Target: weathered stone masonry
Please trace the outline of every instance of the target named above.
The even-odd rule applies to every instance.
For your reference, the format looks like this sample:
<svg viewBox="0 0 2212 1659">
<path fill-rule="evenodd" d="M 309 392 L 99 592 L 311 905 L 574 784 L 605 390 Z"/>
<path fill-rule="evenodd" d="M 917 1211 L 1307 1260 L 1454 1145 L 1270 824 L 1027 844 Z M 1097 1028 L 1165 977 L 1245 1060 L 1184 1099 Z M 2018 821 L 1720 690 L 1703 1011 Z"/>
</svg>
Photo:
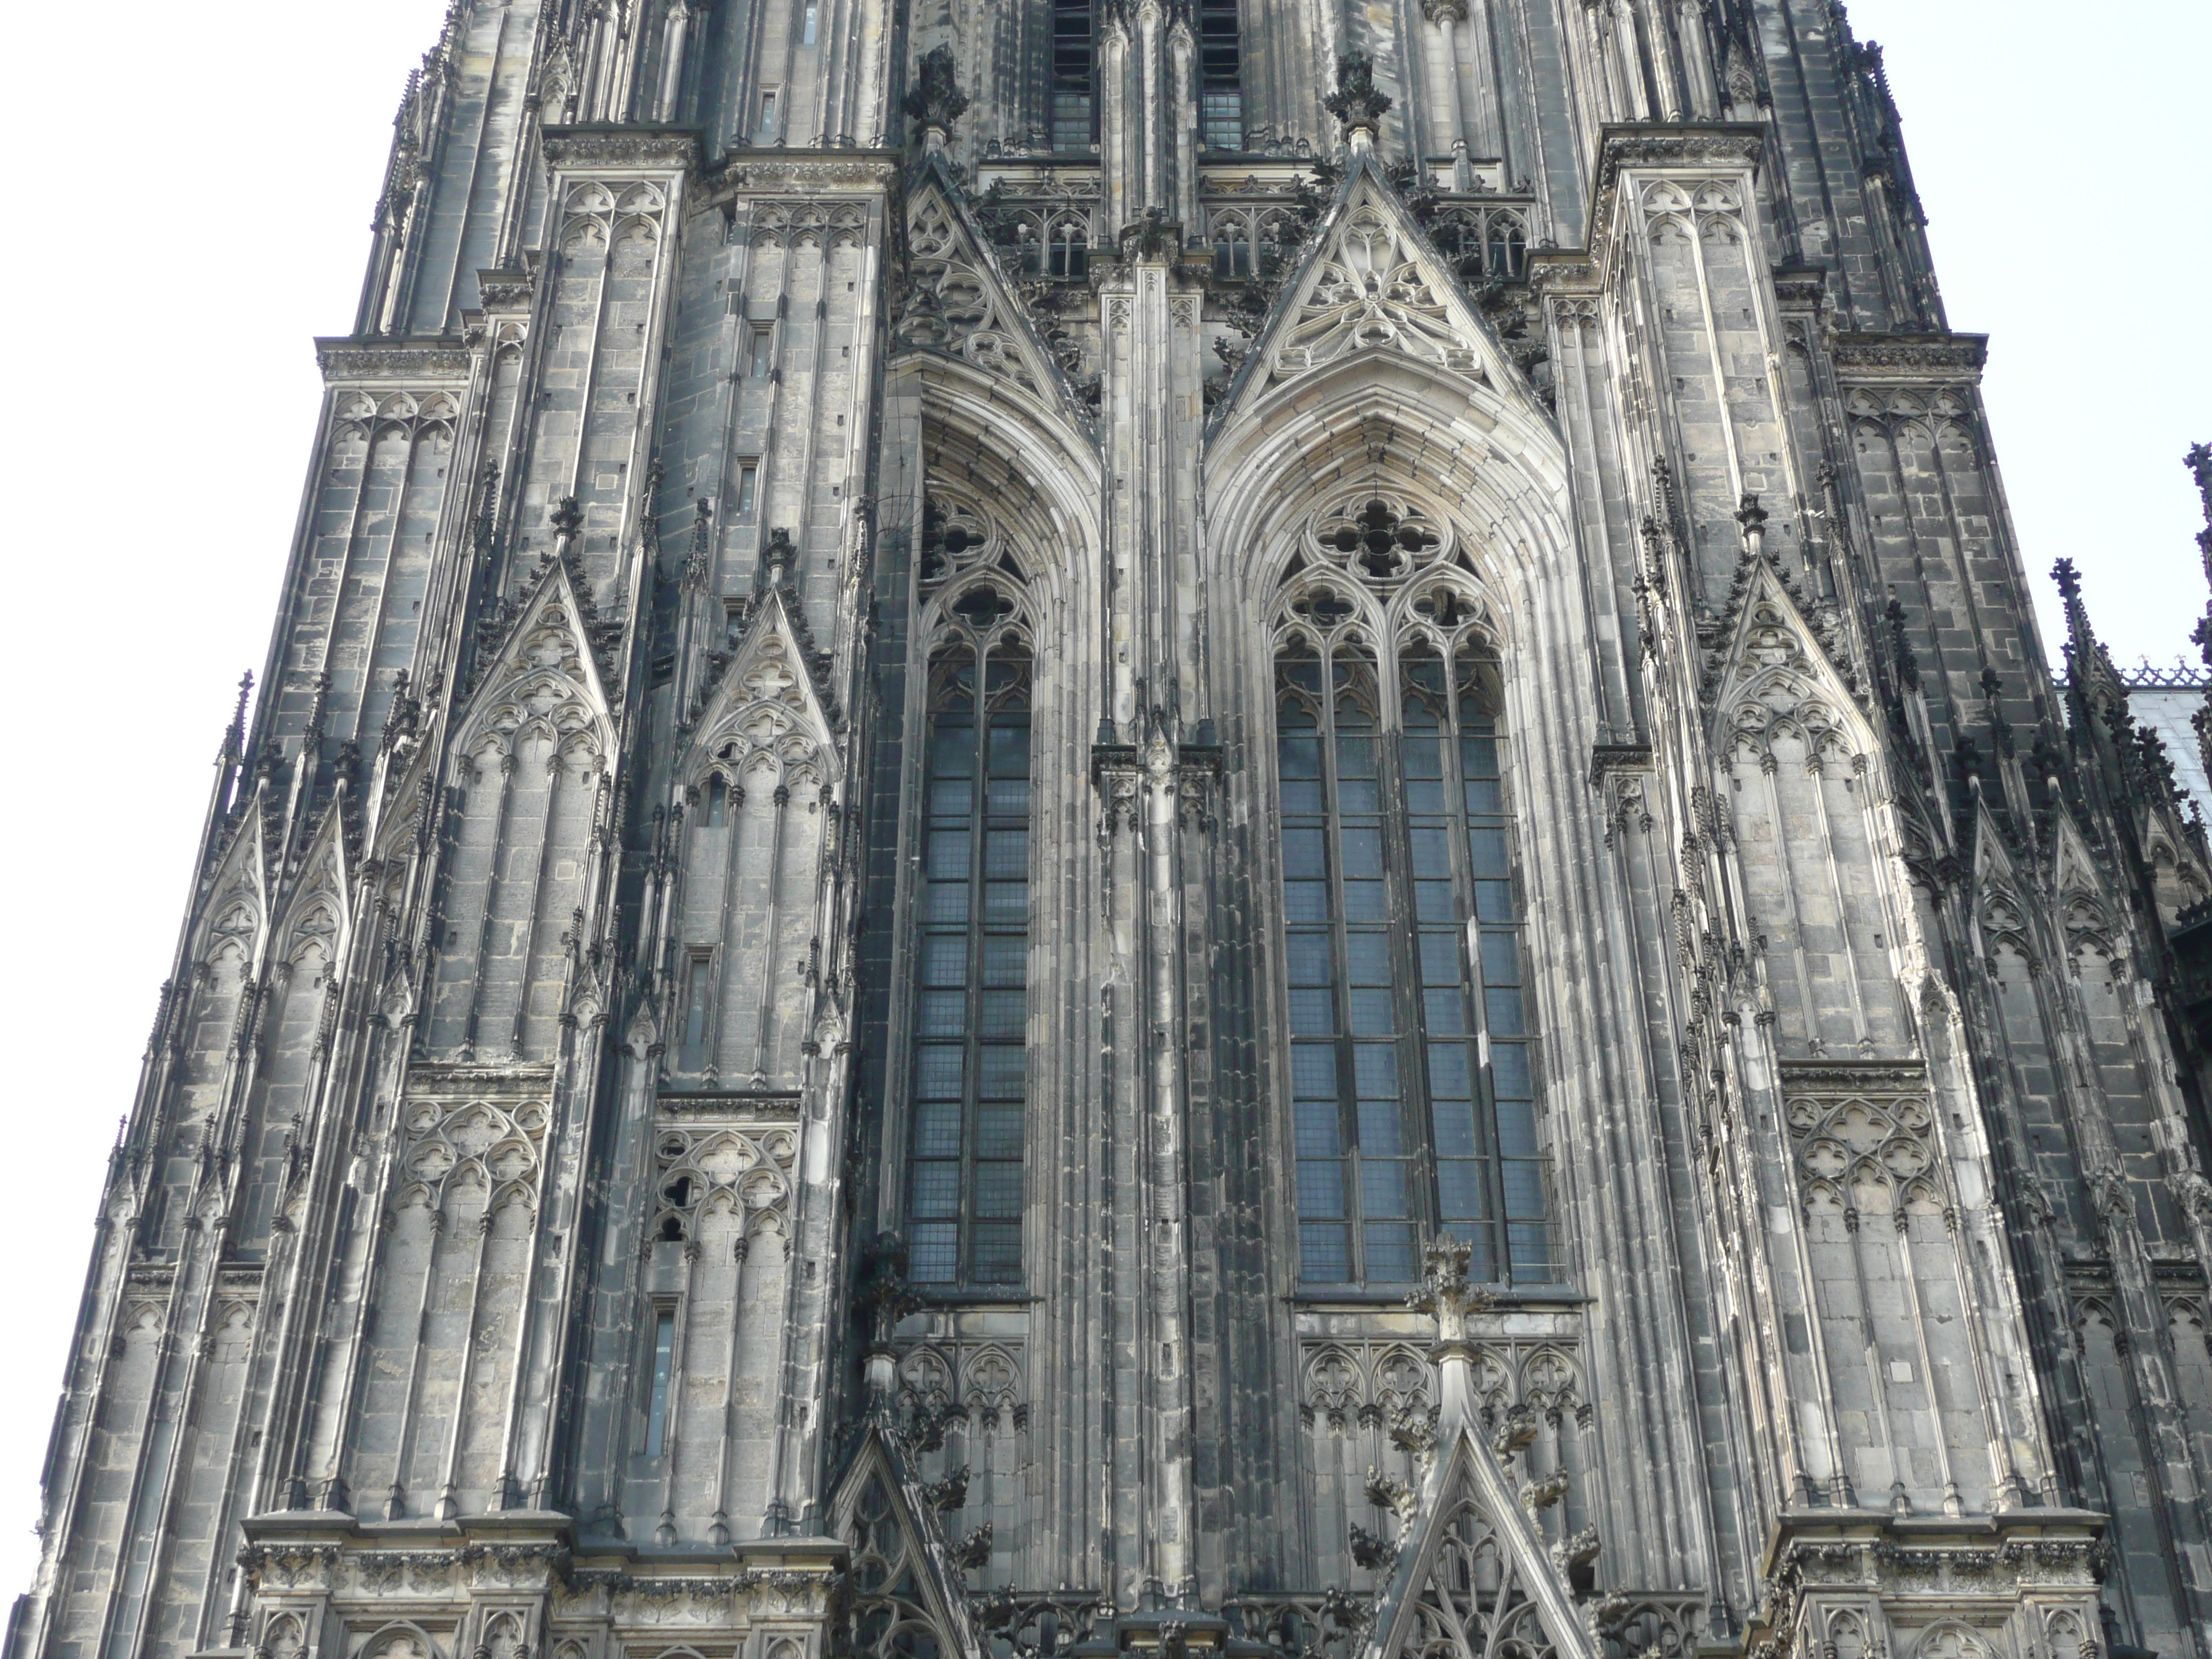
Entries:
<svg viewBox="0 0 2212 1659">
<path fill-rule="evenodd" d="M 2063 564 L 2064 678 L 2039 641 L 1977 392 L 1986 342 L 1948 328 L 1881 60 L 1831 0 L 458 0 L 403 103 L 354 333 L 318 343 L 328 391 L 268 663 L 223 736 L 188 917 L 106 1189 L 46 1474 L 43 1562 L 8 1636 L 19 1659 L 249 1654 L 276 1659 L 1621 1659 L 1740 1651 L 1774 1659 L 2212 1659 L 2211 854 Z"/>
</svg>

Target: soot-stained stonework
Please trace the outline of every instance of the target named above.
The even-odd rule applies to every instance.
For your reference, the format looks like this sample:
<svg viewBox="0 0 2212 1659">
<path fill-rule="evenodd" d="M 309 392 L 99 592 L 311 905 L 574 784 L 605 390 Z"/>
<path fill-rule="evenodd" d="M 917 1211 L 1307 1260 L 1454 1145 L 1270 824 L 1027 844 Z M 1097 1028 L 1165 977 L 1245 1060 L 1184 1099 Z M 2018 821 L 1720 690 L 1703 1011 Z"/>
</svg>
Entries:
<svg viewBox="0 0 2212 1659">
<path fill-rule="evenodd" d="M 317 344 L 328 392 L 269 660 L 224 734 L 185 928 L 108 1182 L 46 1474 L 43 1563 L 8 1638 L 19 1659 L 1627 1659 L 1739 1652 L 1770 1659 L 2212 1659 L 2212 873 L 2167 742 L 2097 641 L 2071 565 L 2063 680 L 2039 640 L 1977 390 L 1987 343 L 1947 322 L 1881 60 L 1832 0 L 458 0 L 404 103 L 355 331 Z"/>
</svg>

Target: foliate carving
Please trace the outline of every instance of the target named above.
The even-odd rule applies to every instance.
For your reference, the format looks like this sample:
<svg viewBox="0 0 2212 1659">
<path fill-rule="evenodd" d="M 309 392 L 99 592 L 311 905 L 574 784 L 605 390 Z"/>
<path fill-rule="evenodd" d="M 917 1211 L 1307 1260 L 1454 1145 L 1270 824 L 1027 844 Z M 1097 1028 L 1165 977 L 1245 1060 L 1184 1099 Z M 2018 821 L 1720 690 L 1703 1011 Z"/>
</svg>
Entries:
<svg viewBox="0 0 2212 1659">
<path fill-rule="evenodd" d="M 471 371 L 471 355 L 465 347 L 445 341 L 432 344 L 357 343 L 338 338 L 318 341 L 318 360 L 326 382 L 403 381 L 465 383 Z"/>
<path fill-rule="evenodd" d="M 1339 57 L 1336 68 L 1336 89 L 1323 100 L 1324 107 L 1339 118 L 1347 134 L 1364 128 L 1371 133 L 1378 130 L 1382 115 L 1392 106 L 1392 100 L 1375 88 L 1371 59 L 1363 53 Z"/>
<path fill-rule="evenodd" d="M 1394 350 L 1480 380 L 1484 374 L 1480 354 L 1454 321 L 1441 281 L 1398 218 L 1374 199 L 1356 201 L 1319 256 L 1321 263 L 1297 319 L 1279 337 L 1269 358 L 1270 374 L 1277 380 L 1287 380 L 1357 352 L 1378 349 Z"/>
<path fill-rule="evenodd" d="M 637 167 L 691 170 L 698 164 L 698 140 L 689 132 L 635 129 L 611 131 L 547 126 L 543 134 L 544 159 L 552 166 L 568 169 Z"/>
<path fill-rule="evenodd" d="M 403 1106 L 398 1182 L 392 1207 L 396 1210 L 419 1200 L 438 1211 L 444 1191 L 457 1180 L 476 1182 L 494 1195 L 489 1208 L 495 1209 L 508 1192 L 528 1198 L 534 1188 L 549 1118 L 549 1103 L 542 1097 L 504 1098 L 495 1096 L 412 1095 Z"/>
<path fill-rule="evenodd" d="M 1830 349 L 1839 379 L 1850 386 L 1880 381 L 1963 386 L 1978 384 L 1986 361 L 1987 337 L 1972 334 L 1910 335 L 1842 335 L 1834 337 Z"/>
</svg>

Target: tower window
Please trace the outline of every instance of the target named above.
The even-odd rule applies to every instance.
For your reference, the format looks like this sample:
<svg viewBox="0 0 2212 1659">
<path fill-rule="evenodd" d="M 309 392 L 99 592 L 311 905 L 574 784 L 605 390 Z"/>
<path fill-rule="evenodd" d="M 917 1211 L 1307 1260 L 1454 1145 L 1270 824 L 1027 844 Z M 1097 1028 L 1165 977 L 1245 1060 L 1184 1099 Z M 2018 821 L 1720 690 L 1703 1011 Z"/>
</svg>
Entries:
<svg viewBox="0 0 2212 1659">
<path fill-rule="evenodd" d="M 1051 149 L 1059 153 L 1087 153 L 1095 140 L 1094 110 L 1096 56 L 1092 0 L 1053 0 L 1052 79 L 1049 92 L 1049 117 Z"/>
<path fill-rule="evenodd" d="M 664 1455 L 673 1363 L 675 1314 L 671 1308 L 658 1310 L 655 1318 L 647 1436 L 647 1455 L 656 1458 Z"/>
<path fill-rule="evenodd" d="M 816 45 L 819 8 L 817 3 L 807 3 L 803 7 L 802 21 L 802 45 L 811 46 Z"/>
<path fill-rule="evenodd" d="M 917 963 L 908 1204 L 911 1277 L 919 1283 L 989 1285 L 1019 1282 L 1024 1143 L 1030 795 L 1030 695 L 1026 646 L 998 628 L 978 651 L 964 641 L 933 663 Z M 994 592 L 978 589 L 959 608 L 990 629 L 1006 602 Z"/>
<path fill-rule="evenodd" d="M 1241 52 L 1238 33 L 1237 0 L 1200 0 L 1199 12 L 1201 139 L 1206 149 L 1235 152 L 1243 149 L 1241 74 Z"/>
<path fill-rule="evenodd" d="M 742 520 L 751 516 L 754 512 L 758 470 L 757 462 L 749 460 L 739 465 L 735 510 L 737 517 Z"/>
<path fill-rule="evenodd" d="M 772 325 L 757 324 L 750 328 L 749 340 L 748 372 L 751 378 L 759 379 L 766 378 L 771 373 L 774 360 L 773 349 L 774 331 Z"/>
<path fill-rule="evenodd" d="M 1302 1280 L 1313 1285 L 1400 1285 L 1415 1277 L 1421 1237 L 1440 1230 L 1470 1243 L 1475 1274 L 1494 1282 L 1550 1283 L 1559 1277 L 1550 1218 L 1548 1164 L 1540 1147 L 1523 988 L 1522 914 L 1512 874 L 1500 763 L 1504 738 L 1498 672 L 1455 589 L 1431 580 L 1418 596 L 1388 680 L 1369 641 L 1384 597 L 1433 571 L 1442 540 L 1414 518 L 1378 501 L 1340 520 L 1322 540 L 1342 580 L 1311 580 L 1291 601 L 1275 665 L 1292 1117 Z"/>
<path fill-rule="evenodd" d="M 686 1006 L 684 1060 L 688 1069 L 699 1069 L 703 1066 L 708 1042 L 711 977 L 711 957 L 704 952 L 695 952 L 688 959 L 685 988 Z M 717 779 L 710 793 L 708 827 L 724 827 L 721 780 Z"/>
<path fill-rule="evenodd" d="M 778 93 L 773 89 L 762 93 L 760 106 L 759 137 L 764 140 L 775 137 L 778 100 Z"/>
</svg>

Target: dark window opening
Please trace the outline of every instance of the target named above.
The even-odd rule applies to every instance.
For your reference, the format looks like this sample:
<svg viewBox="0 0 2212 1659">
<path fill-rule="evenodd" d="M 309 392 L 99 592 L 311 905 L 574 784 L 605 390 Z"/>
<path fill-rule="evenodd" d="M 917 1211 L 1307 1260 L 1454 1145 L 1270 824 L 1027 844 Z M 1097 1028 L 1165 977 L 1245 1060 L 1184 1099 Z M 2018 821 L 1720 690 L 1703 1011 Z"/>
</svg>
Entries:
<svg viewBox="0 0 2212 1659">
<path fill-rule="evenodd" d="M 1051 148 L 1057 153 L 1088 153 L 1095 141 L 1095 87 L 1096 51 L 1091 0 L 1053 0 L 1052 76 L 1048 112 Z"/>
<path fill-rule="evenodd" d="M 1029 895 L 1030 724 L 1029 663 L 1023 646 L 985 653 L 979 684 L 977 659 L 962 646 L 933 664 L 917 951 L 908 1221 L 909 1271 L 916 1283 L 988 1285 L 1020 1282 Z"/>
<path fill-rule="evenodd" d="M 1540 1146 L 1522 971 L 1522 910 L 1512 878 L 1500 769 L 1499 700 L 1494 665 L 1464 653 L 1449 662 L 1417 647 L 1401 658 L 1397 708 L 1384 708 L 1374 658 L 1355 644 L 1322 656 L 1295 645 L 1278 658 L 1278 740 L 1294 1139 L 1302 1280 L 1313 1285 L 1400 1285 L 1417 1276 L 1421 1237 L 1439 1230 L 1469 1243 L 1477 1279 L 1526 1285 L 1557 1281 L 1548 1162 Z"/>
<path fill-rule="evenodd" d="M 647 1437 L 647 1455 L 657 1458 L 664 1454 L 673 1362 L 675 1314 L 672 1309 L 659 1310 L 655 1320 Z"/>
<path fill-rule="evenodd" d="M 1243 148 L 1240 46 L 1238 36 L 1237 0 L 1200 0 L 1199 11 L 1201 140 L 1208 149 L 1238 151 Z"/>
</svg>

